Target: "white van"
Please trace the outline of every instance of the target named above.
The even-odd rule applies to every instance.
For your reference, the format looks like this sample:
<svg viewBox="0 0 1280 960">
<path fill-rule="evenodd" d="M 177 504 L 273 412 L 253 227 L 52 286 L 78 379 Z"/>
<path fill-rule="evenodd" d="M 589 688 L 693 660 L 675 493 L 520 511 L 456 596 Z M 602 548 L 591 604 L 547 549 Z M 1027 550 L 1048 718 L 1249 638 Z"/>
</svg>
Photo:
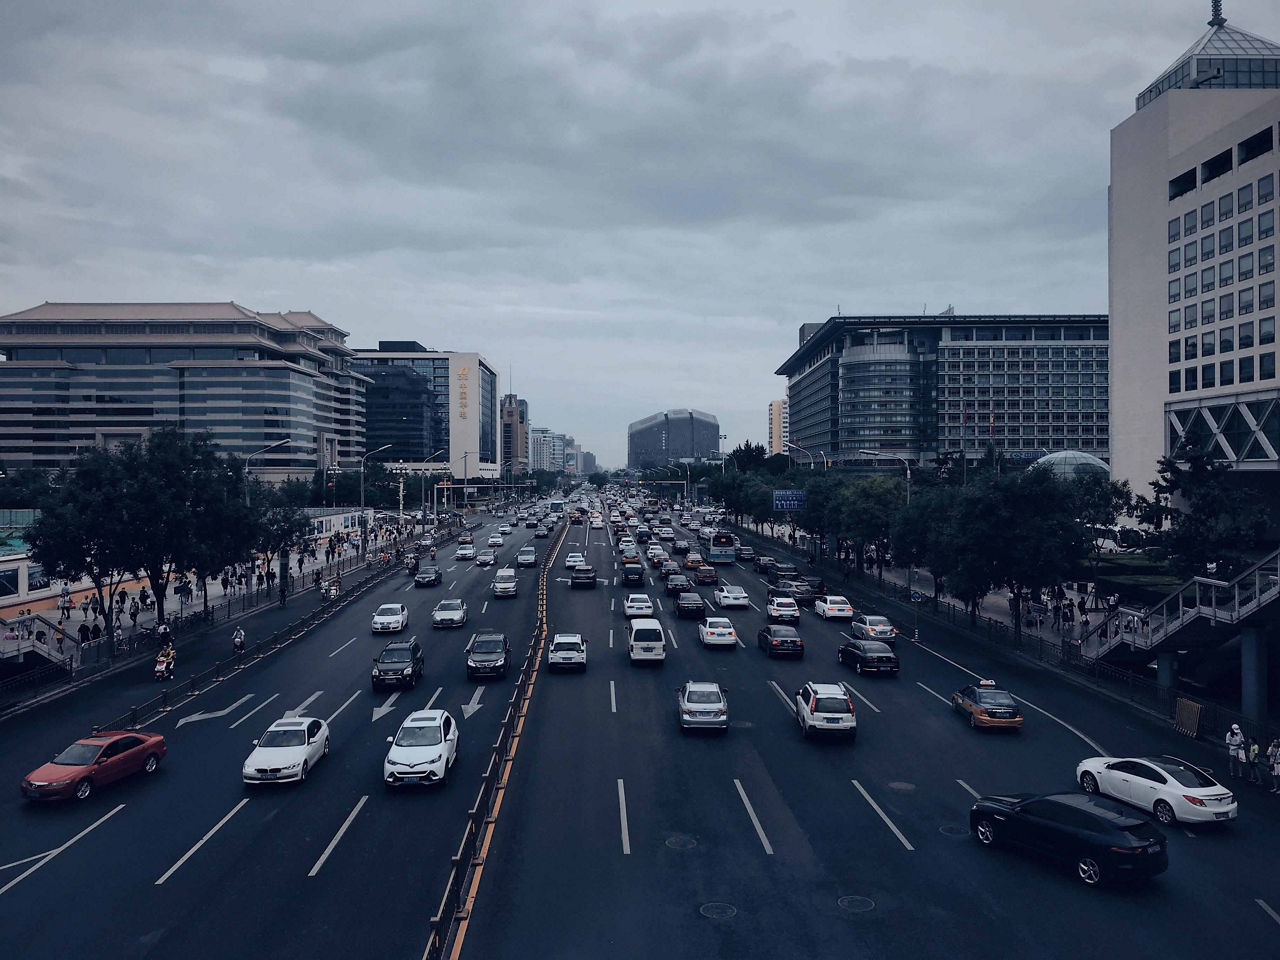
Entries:
<svg viewBox="0 0 1280 960">
<path fill-rule="evenodd" d="M 505 567 L 498 570 L 492 585 L 492 591 L 495 596 L 502 597 L 517 597 L 517 581 L 515 569 Z"/>
<path fill-rule="evenodd" d="M 664 662 L 666 653 L 666 642 L 662 624 L 655 618 L 635 618 L 628 625 L 628 655 L 631 663 L 649 661 Z"/>
</svg>

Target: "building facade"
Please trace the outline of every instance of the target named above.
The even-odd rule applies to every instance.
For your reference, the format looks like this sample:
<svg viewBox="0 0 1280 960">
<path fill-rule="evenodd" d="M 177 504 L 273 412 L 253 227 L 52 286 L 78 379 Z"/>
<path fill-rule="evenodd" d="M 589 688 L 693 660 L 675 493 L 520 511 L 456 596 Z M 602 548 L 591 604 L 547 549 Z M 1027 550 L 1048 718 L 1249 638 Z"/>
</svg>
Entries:
<svg viewBox="0 0 1280 960">
<path fill-rule="evenodd" d="M 790 441 L 788 406 L 788 400 L 784 398 L 770 402 L 768 409 L 767 451 L 769 455 L 785 454 L 787 450 L 786 445 Z"/>
<path fill-rule="evenodd" d="M 502 433 L 501 438 L 502 450 L 501 471 L 504 476 L 512 476 L 527 473 L 530 468 L 528 402 L 511 393 L 502 397 L 501 412 Z"/>
<path fill-rule="evenodd" d="M 590 475 L 598 470 L 596 457 L 593 452 L 584 450 L 580 454 L 580 472 L 584 475 Z"/>
<path fill-rule="evenodd" d="M 47 303 L 0 318 L 0 458 L 6 468 L 33 467 L 51 469 L 69 464 L 81 449 L 139 439 L 163 424 L 189 432 L 208 432 L 222 451 L 245 457 L 280 439 L 291 443 L 254 458 L 253 473 L 272 481 L 309 476 L 317 469 L 354 464 L 365 451 L 365 394 L 370 381 L 355 370 L 346 332 L 308 312 L 261 313 L 232 302 L 218 303 Z"/>
<path fill-rule="evenodd" d="M 932 316 L 843 316 L 801 326 L 799 347 L 776 372 L 788 378 L 787 395 L 791 452 L 800 464 L 825 461 L 834 466 L 868 466 L 878 459 L 860 451 L 885 451 L 878 464 L 888 469 L 898 462 L 889 453 L 919 463 L 931 461 L 943 453 L 975 460 L 992 444 L 1008 459 L 1030 461 L 1055 450 L 1081 449 L 1105 460 L 1111 455 L 1108 437 L 1109 330 L 1106 315 L 947 315 Z"/>
<path fill-rule="evenodd" d="M 634 469 L 663 466 L 674 460 L 702 461 L 719 457 L 719 425 L 716 416 L 701 411 L 685 409 L 674 409 L 654 414 L 632 423 L 628 427 L 628 467 Z"/>
<path fill-rule="evenodd" d="M 432 471 L 448 469 L 454 477 L 498 477 L 500 462 L 500 417 L 497 373 L 479 353 L 431 350 L 414 341 L 380 341 L 377 349 L 356 349 L 352 368 L 370 378 L 382 375 L 388 379 L 388 391 L 378 393 L 378 406 L 368 410 L 369 417 L 390 427 L 414 403 L 421 402 L 430 406 L 409 418 L 411 424 L 430 425 L 430 434 L 414 427 L 409 448 L 401 450 L 394 439 L 390 448 L 370 458 L 390 462 L 404 461 L 405 469 Z M 389 387 L 398 383 L 412 384 L 409 397 L 395 395 Z M 369 441 L 368 449 L 376 449 L 383 444 Z M 390 372 L 399 369 L 408 372 L 408 376 Z M 433 452 L 446 451 L 433 459 Z"/>
<path fill-rule="evenodd" d="M 1115 377 L 1111 398 L 1112 477 L 1145 494 L 1162 455 L 1204 450 L 1274 491 L 1280 471 L 1280 383 L 1276 376 L 1276 185 L 1280 172 L 1277 121 L 1280 117 L 1280 45 L 1232 26 L 1216 10 L 1207 30 L 1163 75 L 1137 97 L 1135 113 L 1112 131 L 1109 203 L 1109 293 Z"/>
</svg>

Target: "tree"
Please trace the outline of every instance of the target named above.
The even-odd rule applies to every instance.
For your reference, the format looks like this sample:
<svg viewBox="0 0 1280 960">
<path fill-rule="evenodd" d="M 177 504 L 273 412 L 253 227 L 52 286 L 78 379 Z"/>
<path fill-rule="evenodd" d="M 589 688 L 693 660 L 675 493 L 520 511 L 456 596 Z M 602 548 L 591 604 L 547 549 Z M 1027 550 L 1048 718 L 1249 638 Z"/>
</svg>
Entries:
<svg viewBox="0 0 1280 960">
<path fill-rule="evenodd" d="M 253 528 L 256 534 L 255 546 L 263 556 L 266 565 L 269 569 L 273 559 L 293 545 L 302 541 L 311 531 L 312 527 L 310 519 L 303 509 L 290 501 L 285 493 L 276 488 L 266 488 L 264 495 L 254 501 Z"/>
<path fill-rule="evenodd" d="M 28 509 L 35 508 L 49 496 L 51 475 L 49 471 L 32 468 L 20 468 L 6 473 L 0 470 L 0 509 Z"/>
<path fill-rule="evenodd" d="M 882 578 L 884 558 L 887 553 L 894 524 L 900 512 L 905 509 L 905 483 L 902 478 L 879 475 L 854 480 L 846 484 L 841 494 L 837 521 L 838 536 L 853 542 L 858 570 L 862 569 L 863 556 L 868 545 L 875 545 L 877 567 Z"/>
<path fill-rule="evenodd" d="M 1113 527 L 1122 514 L 1132 509 L 1134 499 L 1127 481 L 1115 482 L 1098 473 L 1089 473 L 1075 478 L 1070 482 L 1075 518 L 1084 526 L 1090 547 L 1091 561 L 1095 580 L 1098 559 Z"/>
<path fill-rule="evenodd" d="M 767 458 L 766 448 L 761 444 L 754 444 L 749 441 L 745 441 L 728 454 L 741 472 L 746 472 L 756 471 L 762 468 Z"/>
</svg>

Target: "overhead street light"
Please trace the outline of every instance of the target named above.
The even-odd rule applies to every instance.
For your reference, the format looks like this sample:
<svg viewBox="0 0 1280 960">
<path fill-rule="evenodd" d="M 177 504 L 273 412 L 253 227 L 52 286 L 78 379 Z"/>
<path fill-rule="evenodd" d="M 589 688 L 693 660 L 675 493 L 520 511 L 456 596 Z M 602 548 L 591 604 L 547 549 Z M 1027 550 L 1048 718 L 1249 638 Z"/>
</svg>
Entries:
<svg viewBox="0 0 1280 960">
<path fill-rule="evenodd" d="M 785 446 L 802 451 L 808 459 L 811 470 L 814 468 L 814 458 L 811 452 L 797 444 L 787 441 L 783 441 Z"/>
<path fill-rule="evenodd" d="M 250 506 L 250 490 L 249 479 L 250 465 L 253 458 L 270 451 L 291 443 L 291 438 L 287 437 L 274 442 L 251 454 L 246 457 L 245 498 L 246 506 Z"/>
<path fill-rule="evenodd" d="M 361 537 L 361 557 L 365 555 L 367 544 L 367 522 L 365 514 L 365 489 L 364 485 L 365 463 L 369 457 L 390 448 L 393 444 L 389 443 L 370 451 L 360 458 L 360 515 Z"/>
</svg>

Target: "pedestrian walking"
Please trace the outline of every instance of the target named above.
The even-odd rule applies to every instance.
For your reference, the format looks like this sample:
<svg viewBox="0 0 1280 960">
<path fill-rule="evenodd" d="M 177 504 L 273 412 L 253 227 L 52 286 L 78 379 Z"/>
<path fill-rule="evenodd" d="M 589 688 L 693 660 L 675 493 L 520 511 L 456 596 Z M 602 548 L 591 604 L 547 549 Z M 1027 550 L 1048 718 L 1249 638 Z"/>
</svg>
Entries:
<svg viewBox="0 0 1280 960">
<path fill-rule="evenodd" d="M 96 621 L 96 618 L 90 631 L 90 636 L 91 640 L 96 641 L 100 640 L 102 636 L 102 629 Z"/>
<path fill-rule="evenodd" d="M 303 570 L 304 562 L 304 556 L 300 553 L 297 558 L 298 573 L 300 576 Z"/>
<path fill-rule="evenodd" d="M 91 633 L 87 622 L 82 622 L 78 629 L 78 637 L 79 641 L 82 646 L 90 642 L 91 638 Z"/>
<path fill-rule="evenodd" d="M 257 589 L 261 590 L 263 588 L 265 581 L 265 577 L 262 571 L 258 571 L 256 575 L 256 581 Z"/>
<path fill-rule="evenodd" d="M 140 612 L 140 608 L 137 600 L 135 598 L 131 603 L 129 609 L 129 614 L 133 628 L 136 629 L 137 621 Z"/>
<path fill-rule="evenodd" d="M 1250 736 L 1248 742 L 1246 755 L 1248 767 L 1248 783 L 1262 784 L 1261 771 L 1260 747 L 1255 737 Z"/>
<path fill-rule="evenodd" d="M 89 604 L 93 619 L 96 621 L 100 614 L 100 603 L 96 593 L 90 597 L 90 604 Z"/>
<path fill-rule="evenodd" d="M 224 596 L 228 594 L 231 582 L 229 577 L 224 573 L 221 578 L 220 583 L 222 590 Z"/>
<path fill-rule="evenodd" d="M 244 572 L 240 572 L 237 576 L 236 581 L 237 587 L 237 591 L 244 591 L 246 586 Z"/>
<path fill-rule="evenodd" d="M 89 597 L 87 596 L 81 599 L 80 608 L 82 615 L 82 619 L 87 620 L 89 615 L 90 607 Z"/>
<path fill-rule="evenodd" d="M 1267 751 L 1267 759 L 1271 782 L 1271 793 L 1280 793 L 1280 738 L 1274 738 Z"/>
<path fill-rule="evenodd" d="M 1225 743 L 1228 750 L 1229 768 L 1229 775 L 1238 778 L 1242 776 L 1245 756 L 1244 749 L 1245 739 L 1238 724 L 1233 724 L 1225 739 Z"/>
<path fill-rule="evenodd" d="M 1082 620 L 1082 621 L 1087 622 L 1086 612 L 1087 610 L 1086 599 L 1082 596 L 1078 598 L 1077 607 Z"/>
</svg>

